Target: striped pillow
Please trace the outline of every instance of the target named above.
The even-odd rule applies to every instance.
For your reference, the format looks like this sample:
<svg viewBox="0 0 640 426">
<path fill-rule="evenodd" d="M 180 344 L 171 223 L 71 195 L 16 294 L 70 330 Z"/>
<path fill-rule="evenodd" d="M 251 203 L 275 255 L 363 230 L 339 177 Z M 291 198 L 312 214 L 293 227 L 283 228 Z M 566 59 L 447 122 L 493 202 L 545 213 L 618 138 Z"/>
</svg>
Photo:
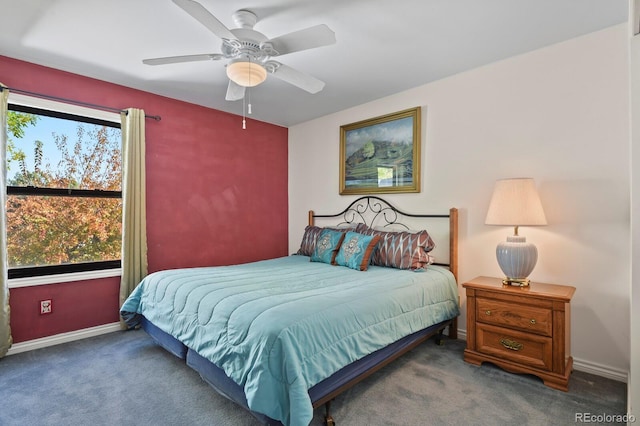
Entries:
<svg viewBox="0 0 640 426">
<path fill-rule="evenodd" d="M 366 235 L 376 235 L 380 236 L 380 240 L 373 254 L 371 264 L 376 265 L 401 269 L 420 270 L 426 269 L 431 260 L 428 254 L 435 246 L 435 244 L 426 230 L 422 230 L 417 232 L 409 232 L 405 231 L 395 232 L 381 231 L 369 228 L 359 231 Z"/>
<path fill-rule="evenodd" d="M 314 253 L 316 245 L 317 238 L 323 228 L 315 226 L 309 225 L 305 227 L 305 228 L 300 248 L 296 253 L 298 255 L 310 256 Z"/>
</svg>

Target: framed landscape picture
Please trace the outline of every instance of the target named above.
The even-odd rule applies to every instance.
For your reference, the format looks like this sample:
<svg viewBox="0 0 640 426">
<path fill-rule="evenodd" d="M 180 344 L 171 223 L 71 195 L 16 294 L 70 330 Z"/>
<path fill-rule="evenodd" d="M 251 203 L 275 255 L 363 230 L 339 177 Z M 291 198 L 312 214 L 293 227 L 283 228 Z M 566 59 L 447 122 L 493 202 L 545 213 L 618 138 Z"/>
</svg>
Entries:
<svg viewBox="0 0 640 426">
<path fill-rule="evenodd" d="M 421 108 L 417 107 L 406 110 L 342 126 L 340 130 L 340 195 L 357 194 L 420 192 L 420 138 Z"/>
</svg>

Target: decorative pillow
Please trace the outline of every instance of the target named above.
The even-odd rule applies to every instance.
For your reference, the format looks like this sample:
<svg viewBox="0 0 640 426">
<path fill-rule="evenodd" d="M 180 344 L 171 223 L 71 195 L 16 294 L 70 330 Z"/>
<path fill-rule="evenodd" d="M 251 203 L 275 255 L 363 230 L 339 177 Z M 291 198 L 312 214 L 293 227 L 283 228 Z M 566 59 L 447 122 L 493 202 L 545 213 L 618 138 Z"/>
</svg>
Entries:
<svg viewBox="0 0 640 426">
<path fill-rule="evenodd" d="M 316 262 L 322 262 L 331 264 L 335 264 L 334 261 L 346 233 L 326 228 L 319 233 L 316 243 L 315 249 L 311 256 L 310 260 Z"/>
<path fill-rule="evenodd" d="M 323 228 L 315 226 L 307 225 L 305 228 L 300 248 L 296 253 L 296 254 L 300 255 L 311 256 L 315 250 L 317 238 Z"/>
<path fill-rule="evenodd" d="M 365 230 L 369 229 L 369 228 L 366 224 L 362 223 L 359 223 L 356 225 L 355 232 L 363 234 Z"/>
<path fill-rule="evenodd" d="M 305 229 L 299 250 L 294 254 L 299 255 L 311 256 L 315 250 L 317 238 L 320 233 L 323 229 L 328 229 L 337 230 L 342 232 L 346 232 L 352 230 L 356 230 L 357 224 L 343 224 L 345 225 L 333 226 L 324 228 L 322 227 L 307 225 Z"/>
<path fill-rule="evenodd" d="M 426 268 L 430 262 L 430 256 L 427 254 L 436 246 L 426 230 L 415 232 L 410 232 L 404 231 L 396 232 L 380 231 L 368 228 L 361 232 L 366 235 L 379 235 L 381 238 L 376 249 L 373 254 L 371 262 L 374 265 L 390 267 L 401 269 L 421 270 Z"/>
<path fill-rule="evenodd" d="M 346 266 L 352 269 L 362 271 L 366 271 L 370 262 L 374 250 L 380 239 L 380 235 L 365 235 L 351 231 L 346 233 L 335 260 L 336 265 Z"/>
</svg>

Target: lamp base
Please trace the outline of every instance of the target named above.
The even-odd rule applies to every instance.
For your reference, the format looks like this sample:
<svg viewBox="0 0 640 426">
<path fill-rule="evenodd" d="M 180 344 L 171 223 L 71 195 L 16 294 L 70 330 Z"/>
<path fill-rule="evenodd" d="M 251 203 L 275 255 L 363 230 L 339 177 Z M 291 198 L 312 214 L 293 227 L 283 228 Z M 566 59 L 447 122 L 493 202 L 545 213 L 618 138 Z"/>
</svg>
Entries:
<svg viewBox="0 0 640 426">
<path fill-rule="evenodd" d="M 527 278 L 504 278 L 502 281 L 503 285 L 508 286 L 510 286 L 529 287 L 531 281 Z"/>
<path fill-rule="evenodd" d="M 499 243 L 496 249 L 496 254 L 498 263 L 505 277 L 503 281 L 503 285 L 514 285 L 522 287 L 530 286 L 528 277 L 534 268 L 537 261 L 537 248 L 532 244 L 527 242 L 524 236 L 513 235 L 507 237 L 507 241 Z"/>
</svg>

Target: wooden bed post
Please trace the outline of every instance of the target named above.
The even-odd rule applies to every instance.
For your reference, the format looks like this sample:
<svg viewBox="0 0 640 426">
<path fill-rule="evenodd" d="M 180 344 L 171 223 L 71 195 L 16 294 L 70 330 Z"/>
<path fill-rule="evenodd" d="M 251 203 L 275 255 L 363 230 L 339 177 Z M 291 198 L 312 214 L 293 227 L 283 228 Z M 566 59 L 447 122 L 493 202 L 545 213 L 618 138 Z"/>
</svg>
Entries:
<svg viewBox="0 0 640 426">
<path fill-rule="evenodd" d="M 453 274 L 457 283 L 458 277 L 458 212 L 457 208 L 451 208 L 449 217 L 450 219 L 450 231 L 449 235 L 450 239 L 450 244 L 449 248 L 450 252 L 449 256 L 450 270 Z"/>
<path fill-rule="evenodd" d="M 449 256 L 450 270 L 454 276 L 456 283 L 458 282 L 458 208 L 451 208 L 449 217 L 450 223 L 450 244 L 449 248 L 450 254 Z M 449 338 L 453 339 L 457 339 L 458 318 L 456 316 L 449 328 Z M 460 298 L 457 303 L 460 305 Z"/>
<path fill-rule="evenodd" d="M 313 226 L 314 224 L 314 212 L 313 210 L 309 210 L 308 215 L 308 224 L 309 226 Z"/>
</svg>

